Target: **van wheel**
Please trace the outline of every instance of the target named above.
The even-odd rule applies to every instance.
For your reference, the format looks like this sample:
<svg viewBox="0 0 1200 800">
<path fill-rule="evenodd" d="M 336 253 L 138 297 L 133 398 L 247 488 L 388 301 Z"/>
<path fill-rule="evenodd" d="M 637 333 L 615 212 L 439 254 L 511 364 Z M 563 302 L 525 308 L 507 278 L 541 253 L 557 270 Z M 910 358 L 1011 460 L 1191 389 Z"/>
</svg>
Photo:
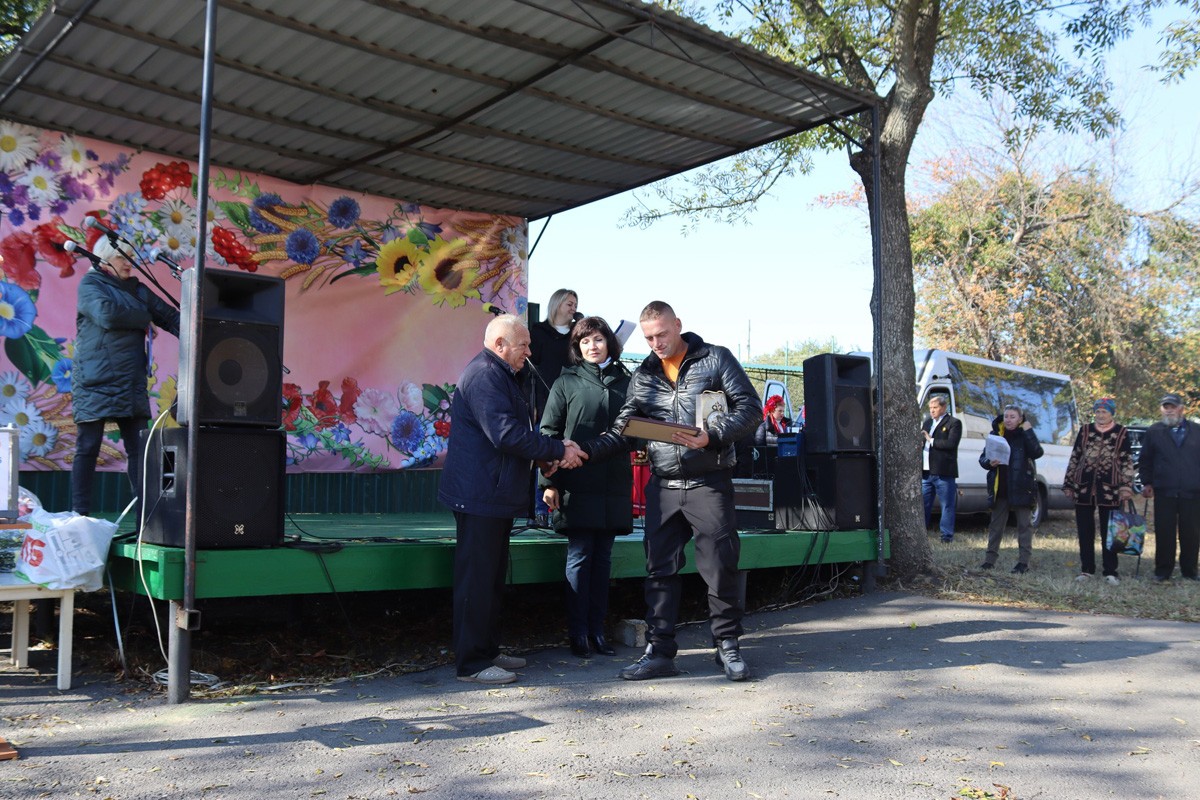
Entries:
<svg viewBox="0 0 1200 800">
<path fill-rule="evenodd" d="M 1047 502 L 1047 492 L 1045 487 L 1039 484 L 1035 496 L 1035 502 L 1031 514 L 1031 526 L 1035 528 L 1039 527 L 1046 518 L 1048 513 Z"/>
</svg>

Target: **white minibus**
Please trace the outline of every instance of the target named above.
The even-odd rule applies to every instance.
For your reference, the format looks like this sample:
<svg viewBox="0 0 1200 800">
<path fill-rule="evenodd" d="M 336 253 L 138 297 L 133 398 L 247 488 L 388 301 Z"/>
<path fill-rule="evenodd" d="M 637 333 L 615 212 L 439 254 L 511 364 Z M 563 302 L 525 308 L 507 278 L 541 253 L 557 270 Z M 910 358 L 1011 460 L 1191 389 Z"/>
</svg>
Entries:
<svg viewBox="0 0 1200 800">
<path fill-rule="evenodd" d="M 1070 509 L 1073 505 L 1062 492 L 1062 485 L 1078 425 L 1078 414 L 1071 379 L 1067 375 L 998 362 L 941 350 L 915 350 L 916 397 L 927 416 L 929 397 L 936 394 L 948 395 L 951 414 L 963 423 L 963 436 L 959 447 L 958 514 L 984 512 L 988 507 L 986 472 L 978 463 L 986 435 L 991 431 L 993 421 L 1008 403 L 1022 408 L 1043 447 L 1044 456 L 1036 461 L 1039 491 L 1032 524 L 1039 525 L 1050 509 Z"/>
</svg>

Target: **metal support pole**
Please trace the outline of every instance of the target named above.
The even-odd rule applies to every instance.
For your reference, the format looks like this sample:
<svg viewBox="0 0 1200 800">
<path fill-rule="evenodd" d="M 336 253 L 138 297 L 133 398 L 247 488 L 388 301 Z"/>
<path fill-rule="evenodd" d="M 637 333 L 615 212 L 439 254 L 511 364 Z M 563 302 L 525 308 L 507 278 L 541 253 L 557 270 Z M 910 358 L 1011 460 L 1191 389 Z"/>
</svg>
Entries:
<svg viewBox="0 0 1200 800">
<path fill-rule="evenodd" d="M 875 575 L 881 577 L 887 574 L 884 553 L 884 537 L 886 529 L 885 482 L 884 408 L 885 392 L 885 362 L 883 340 L 883 331 L 886 309 L 882 258 L 883 238 L 881 191 L 881 174 L 880 119 L 878 104 L 871 107 L 871 169 L 872 181 L 871 194 L 875 212 L 871 218 L 872 251 L 873 269 L 878 307 L 873 333 L 874 364 L 876 377 L 876 410 L 875 419 L 877 474 L 877 557 L 875 565 Z M 868 584 L 873 588 L 874 580 Z"/>
<path fill-rule="evenodd" d="M 197 403 L 200 374 L 200 345 L 203 326 L 205 257 L 207 238 L 207 220 L 216 28 L 218 0 L 206 0 L 206 23 L 204 47 L 201 111 L 199 131 L 198 197 L 197 205 L 198 229 L 195 263 L 195 290 L 190 299 L 192 303 L 189 329 L 181 334 L 192 337 L 191 363 L 180 365 L 181 369 L 188 369 L 190 385 L 196 389 L 189 393 L 190 408 L 187 441 L 186 497 L 184 527 L 185 554 L 184 573 L 184 596 L 182 605 L 173 602 L 168 670 L 168 703 L 178 704 L 188 699 L 190 692 L 191 642 L 190 633 L 199 628 L 199 612 L 195 607 L 196 587 L 196 500 L 198 493 L 196 458 L 198 451 L 198 422 Z"/>
</svg>

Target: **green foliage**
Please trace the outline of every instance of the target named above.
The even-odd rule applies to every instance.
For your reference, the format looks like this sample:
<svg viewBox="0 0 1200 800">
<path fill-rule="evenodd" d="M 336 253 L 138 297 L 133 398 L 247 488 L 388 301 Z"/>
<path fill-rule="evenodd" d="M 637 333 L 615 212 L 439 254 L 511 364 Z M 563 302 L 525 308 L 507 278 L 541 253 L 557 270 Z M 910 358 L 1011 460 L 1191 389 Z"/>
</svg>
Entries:
<svg viewBox="0 0 1200 800">
<path fill-rule="evenodd" d="M 1183 4 L 1190 16 L 1170 23 L 1164 30 L 1163 39 L 1164 49 L 1155 70 L 1162 74 L 1162 80 L 1168 83 L 1182 80 L 1186 73 L 1200 66 L 1200 0 L 1190 0 Z"/>
<path fill-rule="evenodd" d="M 928 102 L 965 84 L 986 98 L 1001 94 L 1012 98 L 1018 117 L 1066 131 L 1105 135 L 1119 125 L 1119 114 L 1108 98 L 1111 87 L 1105 69 L 1105 54 L 1137 27 L 1147 24 L 1151 10 L 1171 0 L 1089 0 L 1067 9 L 1052 0 L 984 0 L 980 2 L 911 2 L 896 4 L 872 0 L 720 0 L 713 5 L 720 22 L 741 26 L 734 35 L 766 52 L 856 88 L 881 95 L 885 139 L 891 115 L 898 116 L 896 157 L 907 155 Z M 781 178 L 808 171 L 813 150 L 859 149 L 841 128 L 826 126 L 763 147 L 679 179 L 652 186 L 653 201 L 643 197 L 625 214 L 624 223 L 644 227 L 666 217 L 680 216 L 690 228 L 703 221 L 741 222 Z M 1166 35 L 1177 51 L 1170 76 L 1178 75 L 1196 60 L 1197 27 L 1182 21 Z M 688 15 L 690 3 L 664 2 L 663 7 Z M 1174 0 L 1175 4 L 1196 11 L 1200 0 Z M 864 130 L 852 132 L 859 143 L 869 138 Z"/>
<path fill-rule="evenodd" d="M 1156 407 L 1157 398 L 1167 389 L 1194 396 L 1200 391 L 1196 329 L 1200 318 L 1200 224 L 1173 211 L 1137 213 L 1116 201 L 1108 184 L 1091 171 L 1065 170 L 1047 178 L 1018 161 L 986 172 L 965 162 L 938 165 L 943 182 L 933 199 L 913 211 L 911 236 L 918 297 L 916 328 L 926 345 L 1072 374 L 1081 404 L 1103 395 L 1117 396 L 1127 418 Z"/>
<path fill-rule="evenodd" d="M 8 55 L 16 46 L 22 37 L 50 4 L 50 0 L 0 0 L 0 58 Z"/>
</svg>

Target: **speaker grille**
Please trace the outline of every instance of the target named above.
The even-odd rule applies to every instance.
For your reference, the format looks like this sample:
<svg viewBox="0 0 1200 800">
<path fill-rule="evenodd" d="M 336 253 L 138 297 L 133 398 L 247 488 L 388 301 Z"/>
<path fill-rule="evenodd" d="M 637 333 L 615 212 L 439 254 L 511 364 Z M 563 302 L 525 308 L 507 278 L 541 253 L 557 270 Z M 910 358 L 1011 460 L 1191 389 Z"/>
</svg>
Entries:
<svg viewBox="0 0 1200 800">
<path fill-rule="evenodd" d="M 805 360 L 803 381 L 805 393 L 805 443 L 808 453 L 855 452 L 871 452 L 873 448 L 870 384 L 870 360 L 864 357 L 823 354 Z"/>
<path fill-rule="evenodd" d="M 200 284 L 195 270 L 186 270 L 183 276 L 182 293 L 179 384 L 177 418 L 181 425 L 279 427 L 282 417 L 282 367 L 285 288 L 283 279 L 208 269 L 204 271 L 203 321 L 193 342 L 193 309 L 198 307 Z M 199 387 L 191 386 L 193 370 Z"/>
<path fill-rule="evenodd" d="M 834 421 L 838 451 L 848 451 L 869 450 L 871 441 L 870 420 L 867 411 L 869 400 L 868 390 L 863 388 L 838 387 L 836 390 L 837 398 Z"/>
<path fill-rule="evenodd" d="M 198 400 L 198 415 L 200 424 L 237 424 L 277 426 L 281 423 L 282 389 L 281 359 L 279 349 L 280 330 L 278 326 L 235 322 L 206 320 L 203 327 L 202 388 Z"/>
</svg>

